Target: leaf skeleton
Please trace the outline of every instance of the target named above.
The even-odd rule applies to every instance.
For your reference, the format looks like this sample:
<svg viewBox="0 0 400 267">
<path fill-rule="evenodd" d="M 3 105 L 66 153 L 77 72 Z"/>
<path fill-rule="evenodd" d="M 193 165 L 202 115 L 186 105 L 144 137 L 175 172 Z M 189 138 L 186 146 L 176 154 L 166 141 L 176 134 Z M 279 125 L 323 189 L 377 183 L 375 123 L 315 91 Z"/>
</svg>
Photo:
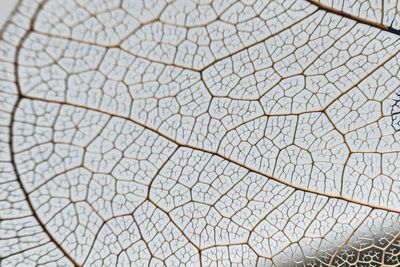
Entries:
<svg viewBox="0 0 400 267">
<path fill-rule="evenodd" d="M 284 0 L 145 0 L 19 0 L 0 33 L 0 266 L 400 266 L 400 5 L 395 0 Z"/>
</svg>

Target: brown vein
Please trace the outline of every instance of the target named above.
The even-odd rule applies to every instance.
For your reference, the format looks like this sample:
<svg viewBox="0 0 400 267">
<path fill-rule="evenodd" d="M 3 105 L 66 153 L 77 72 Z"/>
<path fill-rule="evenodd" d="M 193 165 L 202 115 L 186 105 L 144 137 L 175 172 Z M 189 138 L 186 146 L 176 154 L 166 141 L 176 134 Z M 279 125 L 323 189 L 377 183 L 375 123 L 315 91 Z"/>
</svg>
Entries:
<svg viewBox="0 0 400 267">
<path fill-rule="evenodd" d="M 21 96 L 24 98 L 34 101 L 40 101 L 49 103 L 53 103 L 63 105 L 67 105 L 73 107 L 89 110 L 101 113 L 107 115 L 127 120 L 136 124 L 164 138 L 180 147 L 184 147 L 189 148 L 206 153 L 219 157 L 227 161 L 237 165 L 249 171 L 263 176 L 273 180 L 279 183 L 295 189 L 310 193 L 317 194 L 329 198 L 338 199 L 372 208 L 373 209 L 379 209 L 391 212 L 400 213 L 400 210 L 395 208 L 385 207 L 361 201 L 356 200 L 340 195 L 321 192 L 304 187 L 298 186 L 282 180 L 277 177 L 267 175 L 267 174 L 259 170 L 251 168 L 240 162 L 231 159 L 215 151 L 204 148 L 196 147 L 177 141 L 171 137 L 158 131 L 158 130 L 151 127 L 145 124 L 130 117 L 105 111 L 95 108 L 85 106 L 79 104 L 69 103 L 65 101 L 49 100 L 42 99 L 37 97 L 27 96 Z"/>
</svg>

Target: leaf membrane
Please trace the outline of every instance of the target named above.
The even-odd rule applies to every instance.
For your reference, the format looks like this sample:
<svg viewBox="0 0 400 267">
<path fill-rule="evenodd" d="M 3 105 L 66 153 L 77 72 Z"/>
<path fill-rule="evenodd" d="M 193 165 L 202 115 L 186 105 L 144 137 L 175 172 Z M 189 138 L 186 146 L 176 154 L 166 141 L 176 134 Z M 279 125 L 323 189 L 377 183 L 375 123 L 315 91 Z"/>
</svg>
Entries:
<svg viewBox="0 0 400 267">
<path fill-rule="evenodd" d="M 374 6 L 375 2 L 353 3 L 350 17 L 339 16 L 341 6 L 334 2 L 331 9 L 306 1 L 213 1 L 209 3 L 148 1 L 92 1 L 22 0 L 3 30 L 0 45 L 1 156 L 0 261 L 2 266 L 204 266 L 225 265 L 252 266 L 375 266 L 399 264 L 399 215 L 398 182 L 400 178 L 398 113 L 399 59 L 398 36 L 388 29 L 397 27 L 392 12 L 379 18 L 379 13 L 392 5 Z"/>
</svg>

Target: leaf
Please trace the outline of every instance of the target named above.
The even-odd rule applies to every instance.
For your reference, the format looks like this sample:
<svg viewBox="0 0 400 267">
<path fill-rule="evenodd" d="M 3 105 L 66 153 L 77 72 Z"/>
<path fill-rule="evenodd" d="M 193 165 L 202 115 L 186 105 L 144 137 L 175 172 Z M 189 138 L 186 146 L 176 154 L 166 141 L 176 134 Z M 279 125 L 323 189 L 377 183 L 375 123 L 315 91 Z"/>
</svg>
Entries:
<svg viewBox="0 0 400 267">
<path fill-rule="evenodd" d="M 394 1 L 203 1 L 73 0 L 22 0 L 1 33 L 0 62 L 1 141 L 0 146 L 0 266 L 7 266 L 286 266 L 396 266 L 400 264 L 399 218 L 400 172 L 399 37 L 398 10 Z"/>
</svg>

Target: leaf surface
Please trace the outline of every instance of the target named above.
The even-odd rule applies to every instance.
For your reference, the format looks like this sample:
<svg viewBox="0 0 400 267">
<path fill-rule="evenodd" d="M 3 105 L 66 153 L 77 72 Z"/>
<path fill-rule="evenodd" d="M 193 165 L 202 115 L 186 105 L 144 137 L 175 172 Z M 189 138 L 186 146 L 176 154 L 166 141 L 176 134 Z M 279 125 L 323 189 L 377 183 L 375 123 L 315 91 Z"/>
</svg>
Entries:
<svg viewBox="0 0 400 267">
<path fill-rule="evenodd" d="M 400 53 L 398 11 L 394 1 L 158 1 L 22 0 L 1 33 L 0 46 L 0 158 L 0 265 L 5 266 L 178 266 L 395 266 L 400 264 L 399 232 L 400 192 L 400 104 L 399 89 Z"/>
</svg>

